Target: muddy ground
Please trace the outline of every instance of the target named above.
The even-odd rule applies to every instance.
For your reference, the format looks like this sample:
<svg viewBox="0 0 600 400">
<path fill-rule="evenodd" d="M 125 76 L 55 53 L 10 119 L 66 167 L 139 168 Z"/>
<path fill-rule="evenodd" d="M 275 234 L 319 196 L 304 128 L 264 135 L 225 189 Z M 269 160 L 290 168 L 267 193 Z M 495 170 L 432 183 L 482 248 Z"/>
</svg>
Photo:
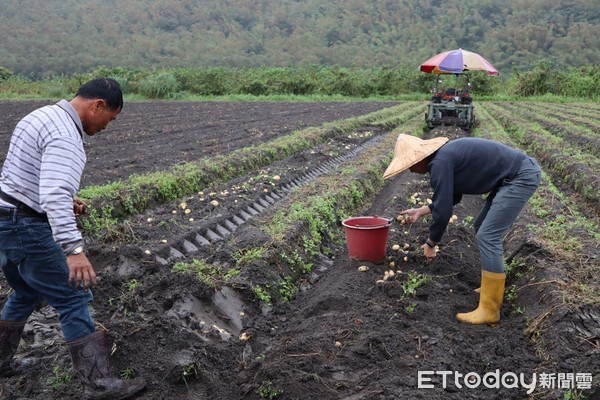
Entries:
<svg viewBox="0 0 600 400">
<path fill-rule="evenodd" d="M 129 102 L 124 105 L 123 111 L 107 129 L 91 137 L 85 137 L 88 162 L 80 186 L 100 185 L 124 179 L 134 174 L 150 173 L 180 163 L 197 160 L 204 157 L 225 154 L 240 148 L 259 144 L 307 127 L 319 126 L 325 123 L 370 113 L 396 103 L 266 103 L 262 103 L 198 102 Z M 48 103 L 43 101 L 27 102 L 0 102 L 0 159 L 4 159 L 12 131 L 18 120 L 32 110 Z"/>
<path fill-rule="evenodd" d="M 171 270 L 176 262 L 204 259 L 226 270 L 235 264 L 233 253 L 262 241 L 261 221 L 277 210 L 278 202 L 316 174 L 334 173 L 345 160 L 390 133 L 377 127 L 364 127 L 357 134 L 340 137 L 248 175 L 144 212 L 128 221 L 131 233 L 127 240 L 89 243 L 88 252 L 101 280 L 94 292 L 93 312 L 99 329 L 107 330 L 114 346 L 111 361 L 115 372 L 123 377 L 143 375 L 149 384 L 138 399 L 489 399 L 564 398 L 566 390 L 548 390 L 538 386 L 532 396 L 522 384 L 508 382 L 507 387 L 487 388 L 450 376 L 444 389 L 441 375 L 430 375 L 432 388 L 419 388 L 419 371 L 450 371 L 462 374 L 521 374 L 528 385 L 534 373 L 587 373 L 599 381 L 600 366 L 597 337 L 597 307 L 552 316 L 551 325 L 561 329 L 529 330 L 545 305 L 557 299 L 542 282 L 553 281 L 552 257 L 529 235 L 528 225 L 544 224 L 526 210 L 505 240 L 507 262 L 515 261 L 519 273 L 506 284 L 522 288 L 513 301 L 505 301 L 498 327 L 460 325 L 453 315 L 476 308 L 481 268 L 471 222 L 484 202 L 480 196 L 468 196 L 454 210 L 459 219 L 448 228 L 437 259 L 430 264 L 418 255 L 419 242 L 426 237 L 427 225 L 424 221 L 408 228 L 394 222 L 389 233 L 386 261 L 380 264 L 351 260 L 344 240 L 330 242 L 328 254 L 320 256 L 291 301 L 260 302 L 250 289 L 249 282 L 268 285 L 262 272 L 252 268 L 226 285 L 210 285 Z M 139 173 L 160 170 L 180 161 L 189 161 L 255 144 L 296 130 L 389 107 L 393 103 L 131 103 L 104 134 L 88 140 L 88 160 L 84 184 L 103 184 Z M 16 357 L 29 362 L 23 374 L 2 380 L 2 399 L 80 399 L 82 390 L 72 371 L 55 312 L 45 305 L 31 317 Z M 432 195 L 424 177 L 406 172 L 385 183 L 378 195 L 356 214 L 394 217 L 411 205 L 411 196 L 425 202 Z M 39 102 L 0 103 L 0 153 L 5 154 L 12 125 Z M 429 134 L 456 137 L 469 133 L 444 127 Z M 424 275 L 430 278 L 410 294 L 405 290 Z M 396 273 L 390 280 L 377 283 L 390 268 Z M 596 388 L 582 392 L 590 399 L 600 395 Z M 10 292 L 2 279 L 0 302 Z M 391 250 L 394 243 L 407 248 L 408 253 Z M 357 270 L 363 265 L 370 268 L 365 273 Z M 267 263 L 260 268 L 278 268 Z M 579 333 L 587 326 L 589 335 Z"/>
</svg>

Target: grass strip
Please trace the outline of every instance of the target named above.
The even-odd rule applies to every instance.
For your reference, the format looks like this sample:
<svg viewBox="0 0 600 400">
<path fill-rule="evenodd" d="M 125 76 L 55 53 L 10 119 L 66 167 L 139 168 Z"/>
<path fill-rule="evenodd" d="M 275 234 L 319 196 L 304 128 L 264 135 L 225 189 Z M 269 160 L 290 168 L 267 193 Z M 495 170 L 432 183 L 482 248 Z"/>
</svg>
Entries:
<svg viewBox="0 0 600 400">
<path fill-rule="evenodd" d="M 80 191 L 79 196 L 88 202 L 88 216 L 82 222 L 83 230 L 88 234 L 98 234 L 108 227 L 113 226 L 130 216 L 143 212 L 149 207 L 156 206 L 199 191 L 208 186 L 222 183 L 290 156 L 324 142 L 328 139 L 351 132 L 362 126 L 382 124 L 387 127 L 398 125 L 423 112 L 425 106 L 420 103 L 414 102 L 402 104 L 362 116 L 343 120 L 301 130 L 260 145 L 246 147 L 227 154 L 206 158 L 194 163 L 179 164 L 166 171 L 143 175 L 134 175 L 124 182 L 118 182 L 103 186 L 86 187 Z"/>
<path fill-rule="evenodd" d="M 600 139 L 596 133 L 587 128 L 581 128 L 586 125 L 582 122 L 571 121 L 571 117 L 567 118 L 563 115 L 550 113 L 542 106 L 531 106 L 502 103 L 502 106 L 517 115 L 523 118 L 537 123 L 547 131 L 566 140 L 579 148 L 584 152 L 593 155 L 600 154 Z"/>
<path fill-rule="evenodd" d="M 600 122 L 597 120 L 598 112 L 600 112 L 600 104 L 593 110 L 582 108 L 582 104 L 578 103 L 572 104 L 558 104 L 550 103 L 528 102 L 525 102 L 519 103 L 526 107 L 549 115 L 559 119 L 567 118 L 577 124 L 582 125 L 593 131 L 597 132 L 600 127 Z"/>
<path fill-rule="evenodd" d="M 273 287 L 260 286 L 260 292 L 268 291 L 269 299 L 288 301 L 290 293 L 297 291 L 299 285 L 311 271 L 313 264 L 322 254 L 329 255 L 331 244 L 339 245 L 343 239 L 341 221 L 353 215 L 357 215 L 369 206 L 384 184 L 382 175 L 392 158 L 395 142 L 400 131 L 421 132 L 426 128 L 420 112 L 390 133 L 378 144 L 366 150 L 355 158 L 340 166 L 335 170 L 316 179 L 300 191 L 290 193 L 287 198 L 271 216 L 262 219 L 260 223 L 261 228 L 270 238 L 266 246 L 267 250 L 262 258 L 245 267 L 253 269 L 253 273 L 246 275 L 242 270 L 242 276 L 257 276 L 256 270 L 265 274 L 263 281 L 280 283 Z M 265 264 L 273 265 L 273 268 L 264 268 Z M 263 242 L 261 249 L 266 249 Z"/>
<path fill-rule="evenodd" d="M 531 152 L 554 177 L 563 181 L 573 189 L 593 209 L 600 210 L 600 199 L 597 195 L 600 191 L 600 177 L 597 172 L 600 168 L 600 164 L 597 157 L 582 152 L 562 139 L 554 136 L 535 123 L 517 117 L 498 104 L 487 103 L 486 106 L 507 132 L 519 146 Z"/>
<path fill-rule="evenodd" d="M 551 252 L 556 266 L 564 266 L 560 275 L 572 277 L 573 285 L 562 285 L 561 290 L 565 293 L 565 297 L 573 300 L 579 298 L 579 303 L 600 303 L 600 294 L 597 289 L 587 290 L 591 270 L 595 272 L 591 275 L 600 274 L 600 264 L 596 262 L 589 262 L 600 247 L 600 228 L 598 221 L 588 218 L 579 211 L 577 204 L 554 185 L 551 178 L 547 173 L 543 172 L 541 184 L 528 203 L 528 208 L 533 215 L 539 219 L 539 223 L 527 227 L 535 241 L 547 251 Z M 485 108 L 480 109 L 479 127 L 472 132 L 477 136 L 481 136 L 504 143 L 512 147 L 517 147 L 509 135 Z"/>
</svg>

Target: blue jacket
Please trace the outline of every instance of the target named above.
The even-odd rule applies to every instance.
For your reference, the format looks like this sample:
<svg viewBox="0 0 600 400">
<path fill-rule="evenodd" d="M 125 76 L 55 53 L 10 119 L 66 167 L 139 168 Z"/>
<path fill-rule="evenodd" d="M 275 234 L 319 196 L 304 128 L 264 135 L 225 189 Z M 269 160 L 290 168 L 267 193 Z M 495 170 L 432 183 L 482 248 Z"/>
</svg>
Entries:
<svg viewBox="0 0 600 400">
<path fill-rule="evenodd" d="M 525 155 L 519 151 L 497 142 L 479 138 L 459 138 L 448 142 L 431 156 L 428 165 L 428 169 L 430 176 L 430 183 L 434 191 L 432 202 L 429 206 L 432 212 L 432 220 L 429 230 L 429 238 L 436 242 L 440 241 L 451 217 L 453 206 L 461 201 L 463 194 L 483 194 L 494 191 L 501 185 L 504 180 L 510 180 L 517 174 Z"/>
</svg>

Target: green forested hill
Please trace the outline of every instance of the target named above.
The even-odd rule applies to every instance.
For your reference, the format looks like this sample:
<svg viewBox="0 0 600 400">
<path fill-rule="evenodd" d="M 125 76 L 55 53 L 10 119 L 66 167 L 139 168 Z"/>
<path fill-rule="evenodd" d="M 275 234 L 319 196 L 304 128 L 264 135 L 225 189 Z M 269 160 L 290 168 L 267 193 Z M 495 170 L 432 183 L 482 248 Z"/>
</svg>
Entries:
<svg viewBox="0 0 600 400">
<path fill-rule="evenodd" d="M 502 73 L 510 73 L 512 66 L 526 70 L 542 59 L 554 66 L 598 65 L 600 61 L 600 5 L 598 0 L 334 0 L 102 0 L 0 0 L 0 65 L 16 73 L 38 76 L 87 72 L 100 65 L 133 67 L 286 66 L 314 64 L 364 67 L 383 64 L 416 66 L 438 52 L 459 47 L 485 55 Z"/>
</svg>

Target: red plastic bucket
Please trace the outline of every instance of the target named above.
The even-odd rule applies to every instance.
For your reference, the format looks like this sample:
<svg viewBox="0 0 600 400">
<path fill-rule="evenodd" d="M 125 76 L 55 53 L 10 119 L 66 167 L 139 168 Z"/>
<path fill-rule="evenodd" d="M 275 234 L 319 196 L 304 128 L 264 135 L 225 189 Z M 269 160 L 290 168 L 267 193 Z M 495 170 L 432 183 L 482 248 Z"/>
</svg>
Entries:
<svg viewBox="0 0 600 400">
<path fill-rule="evenodd" d="M 367 261 L 378 264 L 383 262 L 385 259 L 389 228 L 391 224 L 391 219 L 389 219 L 373 216 L 363 216 L 346 219 L 342 223 L 345 229 L 346 239 L 350 258 L 363 261 Z"/>
</svg>

